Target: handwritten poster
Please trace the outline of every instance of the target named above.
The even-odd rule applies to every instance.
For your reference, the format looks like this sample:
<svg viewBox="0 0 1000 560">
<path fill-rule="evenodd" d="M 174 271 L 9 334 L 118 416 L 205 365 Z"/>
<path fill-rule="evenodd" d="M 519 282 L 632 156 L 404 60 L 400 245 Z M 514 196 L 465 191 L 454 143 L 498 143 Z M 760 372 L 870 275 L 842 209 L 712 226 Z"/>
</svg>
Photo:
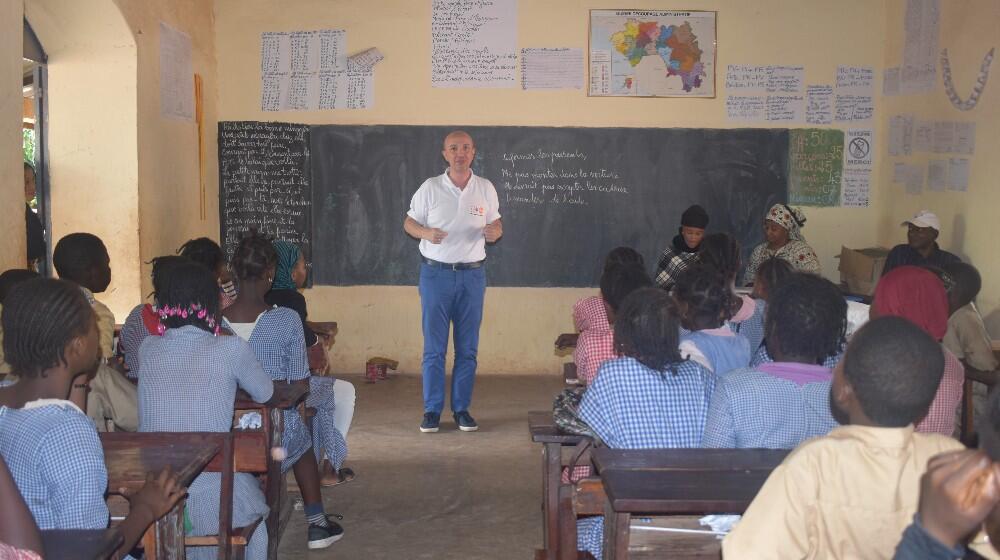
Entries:
<svg viewBox="0 0 1000 560">
<path fill-rule="evenodd" d="M 940 0 L 907 0 L 904 25 L 904 38 L 903 61 L 899 74 L 899 93 L 904 94 L 922 93 L 932 91 L 936 80 L 937 57 L 939 53 L 939 34 Z"/>
<path fill-rule="evenodd" d="M 195 111 L 194 86 L 194 76 L 192 64 L 192 51 L 191 40 L 188 35 L 161 22 L 160 27 L 160 107 L 162 116 L 170 118 L 193 120 Z"/>
<path fill-rule="evenodd" d="M 874 70 L 869 67 L 840 66 L 837 70 L 836 78 L 835 121 L 867 121 L 872 118 L 874 110 Z"/>
<path fill-rule="evenodd" d="M 265 32 L 261 34 L 261 102 L 263 111 L 294 111 L 369 108 L 373 103 L 373 80 L 372 67 L 357 66 L 349 68 L 346 47 L 346 32 L 342 30 L 319 30 L 315 31 Z"/>
<path fill-rule="evenodd" d="M 894 156 L 911 155 L 913 149 L 914 119 L 913 115 L 894 115 L 890 119 L 888 150 L 890 155 Z"/>
<path fill-rule="evenodd" d="M 432 0 L 431 43 L 431 82 L 433 87 L 446 88 L 511 88 L 517 86 L 517 0 Z"/>
<path fill-rule="evenodd" d="M 583 73 L 583 50 L 578 48 L 526 48 L 521 50 L 522 88 L 526 90 L 533 89 L 551 90 L 556 89 L 582 89 L 584 80 Z"/>
<path fill-rule="evenodd" d="M 766 99 L 766 120 L 772 122 L 802 122 L 805 117 L 805 98 L 801 95 L 768 95 Z"/>
<path fill-rule="evenodd" d="M 727 119 L 735 121 L 742 121 L 746 122 L 761 121 L 765 119 L 767 105 L 765 96 L 747 96 L 731 95 L 726 98 Z"/>
<path fill-rule="evenodd" d="M 809 124 L 831 124 L 833 120 L 833 87 L 830 85 L 819 85 L 811 84 L 807 87 L 806 96 L 806 122 Z"/>
<path fill-rule="evenodd" d="M 949 158 L 948 163 L 948 189 L 958 191 L 967 191 L 969 183 L 970 169 L 970 163 L 968 158 Z"/>
<path fill-rule="evenodd" d="M 843 181 L 841 192 L 841 205 L 845 207 L 868 207 L 869 203 L 871 174 L 873 169 L 874 141 L 874 134 L 872 129 L 848 129 L 844 139 L 844 158 Z"/>
<path fill-rule="evenodd" d="M 810 206 L 835 206 L 841 203 L 841 187 L 844 162 L 844 131 L 831 129 L 792 129 L 790 133 L 789 166 L 789 203 Z"/>
</svg>

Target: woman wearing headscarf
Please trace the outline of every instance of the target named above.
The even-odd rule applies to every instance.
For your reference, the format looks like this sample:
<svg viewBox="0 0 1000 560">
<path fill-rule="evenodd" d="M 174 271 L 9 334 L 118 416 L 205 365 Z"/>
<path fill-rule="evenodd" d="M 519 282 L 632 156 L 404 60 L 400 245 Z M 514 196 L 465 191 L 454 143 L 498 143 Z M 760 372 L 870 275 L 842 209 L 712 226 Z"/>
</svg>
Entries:
<svg viewBox="0 0 1000 560">
<path fill-rule="evenodd" d="M 342 467 L 347 454 L 346 436 L 353 418 L 355 402 L 355 387 L 350 383 L 340 379 L 311 375 L 310 380 L 310 392 L 304 404 L 317 410 L 313 430 L 313 448 L 322 461 L 320 466 L 321 482 L 325 487 L 351 481 L 356 475 L 351 469 Z M 311 370 L 321 373 L 326 370 L 326 359 L 324 350 L 318 336 L 307 324 L 307 311 L 305 297 L 297 290 L 305 285 L 307 274 L 305 259 L 298 247 L 292 243 L 284 241 L 273 241 L 278 258 L 271 290 L 265 295 L 265 301 L 271 305 L 288 308 L 297 312 L 302 320 Z M 317 359 L 317 355 L 322 356 L 322 360 Z"/>
<path fill-rule="evenodd" d="M 801 235 L 801 229 L 806 221 L 804 213 L 798 208 L 783 204 L 774 204 L 766 215 L 764 222 L 765 242 L 758 245 L 752 253 L 744 277 L 744 285 L 753 283 L 759 265 L 768 259 L 774 257 L 780 258 L 790 263 L 795 270 L 819 274 L 822 270 L 816 254 Z"/>
<path fill-rule="evenodd" d="M 679 231 L 670 244 L 662 253 L 658 262 L 655 281 L 658 286 L 669 290 L 673 287 L 677 277 L 691 266 L 697 255 L 709 221 L 709 217 L 705 209 L 699 205 L 692 205 L 682 213 Z"/>
<path fill-rule="evenodd" d="M 943 282 L 935 273 L 923 268 L 912 266 L 901 266 L 894 269 L 880 279 L 876 287 L 870 310 L 870 319 L 890 315 L 904 318 L 915 324 L 940 342 L 946 334 L 949 315 L 949 302 Z M 944 357 L 944 370 L 938 390 L 926 416 L 916 426 L 916 431 L 942 434 L 951 437 L 955 428 L 956 412 L 963 395 L 964 368 L 959 359 L 951 352 L 942 346 Z"/>
</svg>

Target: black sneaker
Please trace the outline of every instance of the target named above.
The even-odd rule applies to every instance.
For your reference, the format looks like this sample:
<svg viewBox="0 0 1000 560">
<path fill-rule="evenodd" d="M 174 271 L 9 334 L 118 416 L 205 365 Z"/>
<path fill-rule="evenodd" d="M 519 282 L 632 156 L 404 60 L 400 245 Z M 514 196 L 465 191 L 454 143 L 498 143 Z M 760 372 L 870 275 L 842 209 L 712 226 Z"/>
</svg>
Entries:
<svg viewBox="0 0 1000 560">
<path fill-rule="evenodd" d="M 308 528 L 308 549 L 313 550 L 326 548 L 342 538 L 344 534 L 343 528 L 336 522 L 332 520 L 330 515 L 327 515 L 328 527 L 310 524 Z"/>
<path fill-rule="evenodd" d="M 440 413 L 430 412 L 425 412 L 422 423 L 419 430 L 423 433 L 435 433 L 439 431 L 440 417 Z"/>
<path fill-rule="evenodd" d="M 460 412 L 455 412 L 453 416 L 456 423 L 461 431 L 470 432 L 478 430 L 478 425 L 476 422 L 471 416 L 468 411 L 458 411 Z"/>
</svg>

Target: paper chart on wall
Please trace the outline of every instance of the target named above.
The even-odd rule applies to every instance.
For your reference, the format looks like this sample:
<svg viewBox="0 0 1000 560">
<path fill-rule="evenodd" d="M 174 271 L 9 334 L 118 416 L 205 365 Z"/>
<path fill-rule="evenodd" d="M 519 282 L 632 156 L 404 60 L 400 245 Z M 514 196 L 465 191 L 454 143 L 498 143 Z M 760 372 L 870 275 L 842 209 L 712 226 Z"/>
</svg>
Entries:
<svg viewBox="0 0 1000 560">
<path fill-rule="evenodd" d="M 900 71 L 900 93 L 907 94 L 928 92 L 934 89 L 936 74 L 939 39 L 940 0 L 907 0 L 904 24 L 904 38 L 903 61 Z"/>
<path fill-rule="evenodd" d="M 835 121 L 867 121 L 872 118 L 874 109 L 874 70 L 870 67 L 839 66 L 836 75 Z"/>
<path fill-rule="evenodd" d="M 521 50 L 522 89 L 531 90 L 582 89 L 584 80 L 583 73 L 584 56 L 583 49 L 575 48 L 525 48 Z"/>
<path fill-rule="evenodd" d="M 871 173 L 873 169 L 874 143 L 874 134 L 872 129 L 848 129 L 845 134 L 844 157 L 844 166 L 842 178 L 841 197 L 841 205 L 845 207 L 869 207 Z"/>
<path fill-rule="evenodd" d="M 913 152 L 914 117 L 911 115 L 894 115 L 890 120 L 888 150 L 890 155 L 894 156 L 909 155 Z"/>
<path fill-rule="evenodd" d="M 831 124 L 833 120 L 833 87 L 830 85 L 811 84 L 807 86 L 806 95 L 806 122 L 809 124 Z"/>
<path fill-rule="evenodd" d="M 160 50 L 159 54 L 160 70 L 160 108 L 162 117 L 193 120 L 195 111 L 194 86 L 194 76 L 192 64 L 192 49 L 191 40 L 188 35 L 161 22 L 159 27 L 160 35 Z"/>
<path fill-rule="evenodd" d="M 517 86 L 517 0 L 431 0 L 431 83 L 434 88 L 511 88 Z"/>
<path fill-rule="evenodd" d="M 958 191 L 967 191 L 969 183 L 970 169 L 970 161 L 966 158 L 949 158 L 948 163 L 948 189 Z"/>
<path fill-rule="evenodd" d="M 261 103 L 263 111 L 321 110 L 370 108 L 373 104 L 374 77 L 372 69 L 377 60 L 368 67 L 361 66 L 349 67 L 346 51 L 346 31 L 328 29 L 313 31 L 267 32 L 261 33 Z"/>
<path fill-rule="evenodd" d="M 939 192 L 946 190 L 948 183 L 948 160 L 933 159 L 928 161 L 927 182 L 928 191 Z"/>
</svg>

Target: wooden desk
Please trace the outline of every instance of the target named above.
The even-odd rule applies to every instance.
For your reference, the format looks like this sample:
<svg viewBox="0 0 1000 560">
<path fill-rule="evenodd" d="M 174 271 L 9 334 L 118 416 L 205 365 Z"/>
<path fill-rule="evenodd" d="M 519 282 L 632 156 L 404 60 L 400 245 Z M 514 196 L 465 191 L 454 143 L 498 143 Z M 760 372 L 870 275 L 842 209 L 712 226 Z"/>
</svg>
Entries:
<svg viewBox="0 0 1000 560">
<path fill-rule="evenodd" d="M 40 531 L 45 560 L 105 560 L 123 544 L 123 537 L 117 528 L 110 528 L 101 530 L 50 530 Z"/>
<path fill-rule="evenodd" d="M 265 450 L 269 454 L 271 449 L 279 445 L 282 440 L 284 425 L 283 412 L 287 409 L 304 406 L 304 402 L 309 392 L 309 382 L 293 383 L 274 381 L 275 402 L 269 405 L 255 402 L 248 394 L 241 390 L 236 393 L 235 411 L 257 411 L 261 413 L 263 430 L 265 434 Z M 287 490 L 281 470 L 281 461 L 269 460 L 265 479 L 265 497 L 270 510 L 266 523 L 269 537 L 268 559 L 277 559 L 277 550 L 281 534 L 281 508 L 285 500 Z"/>
<path fill-rule="evenodd" d="M 543 487 L 543 538 L 546 554 L 549 559 L 557 559 L 559 530 L 558 507 L 558 492 L 562 470 L 562 447 L 567 446 L 574 446 L 585 440 L 585 436 L 564 433 L 554 424 L 551 411 L 529 411 L 529 430 L 533 442 L 542 443 L 543 447 L 542 475 Z"/>
<path fill-rule="evenodd" d="M 604 530 L 604 558 L 618 560 L 628 557 L 630 523 L 632 514 L 655 514 L 678 515 L 744 512 L 772 471 L 788 454 L 789 450 L 688 449 L 621 450 L 602 448 L 592 452 L 592 460 L 599 470 L 606 495 Z"/>
<path fill-rule="evenodd" d="M 169 466 L 182 486 L 188 486 L 220 450 L 216 434 L 206 433 L 141 433 L 107 432 L 100 434 L 108 475 L 108 493 L 116 494 L 123 488 L 130 492 L 137 492 L 145 483 L 148 472 L 156 473 Z M 147 558 L 158 560 L 185 559 L 183 514 L 185 501 L 181 501 L 165 516 L 156 522 L 147 535 L 152 535 L 153 550 L 147 550 Z"/>
</svg>

